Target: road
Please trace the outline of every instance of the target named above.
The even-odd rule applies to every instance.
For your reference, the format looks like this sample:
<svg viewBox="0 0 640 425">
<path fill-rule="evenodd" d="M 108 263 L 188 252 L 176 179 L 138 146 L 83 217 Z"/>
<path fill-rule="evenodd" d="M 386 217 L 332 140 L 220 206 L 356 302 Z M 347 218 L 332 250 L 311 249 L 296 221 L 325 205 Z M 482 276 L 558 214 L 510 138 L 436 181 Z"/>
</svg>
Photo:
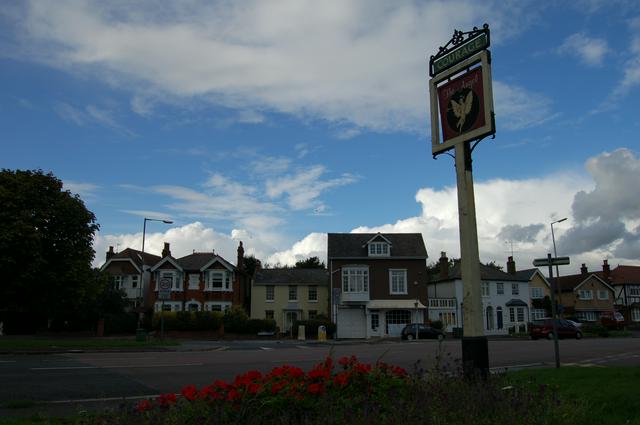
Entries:
<svg viewBox="0 0 640 425">
<path fill-rule="evenodd" d="M 430 341 L 400 342 L 394 341 L 327 344 L 265 341 L 257 342 L 194 342 L 185 344 L 178 349 L 164 352 L 104 352 L 16 355 L 0 355 L 0 405 L 9 400 L 35 400 L 52 404 L 75 403 L 92 399 L 103 400 L 151 396 L 167 392 L 178 392 L 186 384 L 206 385 L 217 379 L 230 380 L 239 374 L 252 369 L 267 372 L 278 365 L 289 364 L 308 369 L 329 355 L 337 358 L 355 354 L 362 362 L 372 363 L 380 360 L 412 370 L 416 366 L 428 369 L 438 362 L 448 367 L 456 367 L 461 356 L 460 340 L 448 340 L 441 343 Z M 562 364 L 628 366 L 640 366 L 640 338 L 613 338 L 604 339 L 562 340 L 560 346 Z M 539 341 L 505 339 L 489 341 L 490 363 L 491 368 L 515 368 L 531 366 L 550 366 L 554 364 L 553 342 L 544 340 Z"/>
</svg>

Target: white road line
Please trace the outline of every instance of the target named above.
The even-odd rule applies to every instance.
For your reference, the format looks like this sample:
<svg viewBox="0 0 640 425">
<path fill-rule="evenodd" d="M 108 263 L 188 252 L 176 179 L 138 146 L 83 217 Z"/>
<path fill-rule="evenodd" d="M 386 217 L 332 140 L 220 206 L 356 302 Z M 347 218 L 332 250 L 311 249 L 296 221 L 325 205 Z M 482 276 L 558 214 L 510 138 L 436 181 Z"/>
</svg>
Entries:
<svg viewBox="0 0 640 425">
<path fill-rule="evenodd" d="M 266 350 L 264 351 L 273 350 L 273 348 L 267 347 L 258 347 L 262 350 Z"/>
<path fill-rule="evenodd" d="M 16 363 L 16 361 L 12 360 L 0 360 L 0 363 Z"/>
<path fill-rule="evenodd" d="M 302 345 L 297 345 L 296 347 L 300 349 L 309 349 L 310 347 Z"/>
<path fill-rule="evenodd" d="M 228 349 L 230 347 L 226 346 L 222 346 L 217 348 L 216 348 L 212 351 L 224 351 Z"/>
<path fill-rule="evenodd" d="M 29 369 L 35 371 L 58 370 L 71 370 L 94 369 L 117 369 L 140 368 L 146 368 L 169 367 L 174 367 L 197 366 L 203 366 L 203 363 L 186 363 L 182 364 L 162 364 L 140 365 L 117 365 L 95 366 L 81 366 L 59 367 L 51 367 L 31 368 Z"/>
<path fill-rule="evenodd" d="M 47 401 L 41 402 L 47 404 L 53 404 L 76 403 L 103 402 L 110 401 L 121 401 L 147 399 L 155 398 L 159 397 L 159 394 L 155 394 L 153 395 L 132 396 L 122 397 L 113 397 L 99 398 L 79 399 L 59 400 Z"/>
</svg>

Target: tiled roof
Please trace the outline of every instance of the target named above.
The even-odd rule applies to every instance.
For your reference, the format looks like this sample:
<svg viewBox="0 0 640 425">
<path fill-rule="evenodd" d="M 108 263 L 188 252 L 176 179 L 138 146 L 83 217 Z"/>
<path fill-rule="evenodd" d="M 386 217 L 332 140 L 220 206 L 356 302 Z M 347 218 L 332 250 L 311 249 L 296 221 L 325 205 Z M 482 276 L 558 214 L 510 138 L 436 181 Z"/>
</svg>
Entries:
<svg viewBox="0 0 640 425">
<path fill-rule="evenodd" d="M 510 274 L 492 267 L 480 263 L 481 280 L 504 281 L 529 281 L 531 274 Z M 441 278 L 439 274 L 433 277 L 432 282 L 448 281 L 461 279 L 461 261 L 456 261 L 453 266 L 450 267 L 447 278 Z"/>
<path fill-rule="evenodd" d="M 270 285 L 277 284 L 292 285 L 296 284 L 303 285 L 328 285 L 329 277 L 329 272 L 325 269 L 298 269 L 291 268 L 287 269 L 262 269 L 255 273 L 254 282 L 257 285 Z"/>
<path fill-rule="evenodd" d="M 569 275 L 565 276 L 560 276 L 558 280 L 558 287 L 561 291 L 566 292 L 570 292 L 574 290 L 578 286 L 590 277 L 594 276 L 601 279 L 605 282 L 607 282 L 602 272 L 595 272 L 593 273 Z"/>
<path fill-rule="evenodd" d="M 525 281 L 529 281 L 538 270 L 537 268 L 531 268 L 533 269 L 528 269 L 516 271 L 516 273 L 511 275 L 517 278 L 517 280 Z"/>
<path fill-rule="evenodd" d="M 615 285 L 616 284 L 631 283 L 640 284 L 640 266 L 623 266 L 619 265 L 610 272 L 610 282 Z"/>
<path fill-rule="evenodd" d="M 363 258 L 368 257 L 367 242 L 377 235 L 376 233 L 328 233 L 328 258 Z M 395 258 L 400 257 L 427 258 L 427 252 L 421 233 L 381 233 L 382 236 L 391 242 L 390 253 L 390 257 L 371 257 L 374 258 Z"/>
<path fill-rule="evenodd" d="M 185 270 L 200 270 L 204 266 L 215 258 L 218 257 L 225 261 L 220 257 L 212 252 L 195 252 L 195 253 L 176 259 L 176 262 Z"/>
<path fill-rule="evenodd" d="M 141 251 L 129 248 L 127 248 L 122 251 L 113 255 L 110 259 L 129 259 L 133 260 L 135 264 L 140 265 L 141 261 Z M 145 252 L 143 256 L 145 260 L 145 265 L 152 265 L 156 263 L 161 260 L 161 257 Z"/>
</svg>

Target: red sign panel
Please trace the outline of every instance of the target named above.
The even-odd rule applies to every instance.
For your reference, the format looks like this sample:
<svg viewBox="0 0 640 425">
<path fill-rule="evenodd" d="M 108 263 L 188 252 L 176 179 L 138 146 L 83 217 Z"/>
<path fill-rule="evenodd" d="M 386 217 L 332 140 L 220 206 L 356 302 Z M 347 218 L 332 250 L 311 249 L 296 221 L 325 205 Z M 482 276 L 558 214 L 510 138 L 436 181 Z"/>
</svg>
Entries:
<svg viewBox="0 0 640 425">
<path fill-rule="evenodd" d="M 470 71 L 437 88 L 440 115 L 441 125 L 443 133 L 443 142 L 465 133 L 472 131 L 485 125 L 484 97 L 482 71 L 482 66 Z"/>
</svg>

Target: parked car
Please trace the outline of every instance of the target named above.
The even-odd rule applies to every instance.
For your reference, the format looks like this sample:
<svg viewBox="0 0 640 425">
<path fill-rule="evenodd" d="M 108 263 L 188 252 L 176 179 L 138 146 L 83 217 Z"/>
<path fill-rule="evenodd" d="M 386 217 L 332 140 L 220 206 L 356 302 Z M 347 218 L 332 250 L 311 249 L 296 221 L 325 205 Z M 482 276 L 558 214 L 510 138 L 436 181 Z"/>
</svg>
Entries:
<svg viewBox="0 0 640 425">
<path fill-rule="evenodd" d="M 600 321 L 603 326 L 608 329 L 618 330 L 623 329 L 625 325 L 625 321 L 624 317 L 620 312 L 616 311 L 606 311 L 601 313 L 600 317 Z"/>
<path fill-rule="evenodd" d="M 535 340 L 541 338 L 553 339 L 553 319 L 548 318 L 532 321 L 529 326 L 531 339 Z M 573 338 L 578 339 L 582 338 L 582 334 L 581 330 L 571 324 L 568 320 L 562 319 L 555 319 L 558 336 L 558 338 Z"/>
<path fill-rule="evenodd" d="M 404 340 L 412 340 L 416 338 L 416 332 L 418 339 L 434 339 L 443 340 L 446 335 L 442 330 L 438 329 L 422 324 L 412 323 L 414 324 L 409 324 L 404 327 L 401 332 L 401 338 Z"/>
<path fill-rule="evenodd" d="M 570 323 L 577 328 L 581 330 L 583 324 L 582 323 L 578 321 L 579 320 L 575 318 L 571 318 L 569 319 L 564 319 L 566 320 Z"/>
</svg>

